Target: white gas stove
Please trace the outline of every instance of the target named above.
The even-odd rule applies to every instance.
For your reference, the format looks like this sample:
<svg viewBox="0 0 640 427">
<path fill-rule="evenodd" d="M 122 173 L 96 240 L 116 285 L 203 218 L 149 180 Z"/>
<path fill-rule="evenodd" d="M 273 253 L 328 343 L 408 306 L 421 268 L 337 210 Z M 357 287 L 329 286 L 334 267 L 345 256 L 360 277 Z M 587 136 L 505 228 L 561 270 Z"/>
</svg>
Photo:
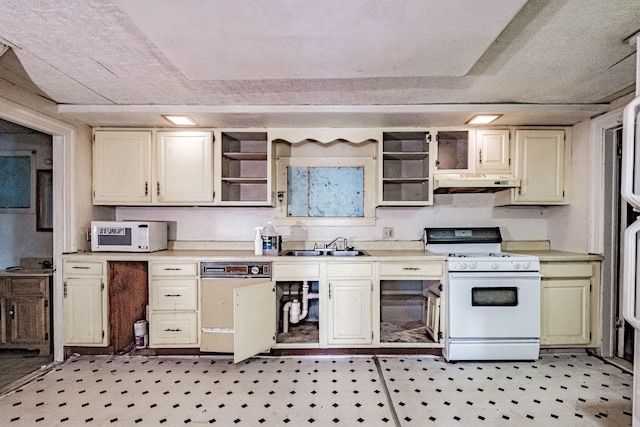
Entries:
<svg viewBox="0 0 640 427">
<path fill-rule="evenodd" d="M 500 244 L 502 240 L 499 227 L 470 228 L 425 228 L 426 251 L 447 255 L 448 278 L 445 290 L 447 306 L 447 325 L 445 329 L 445 346 L 443 354 L 447 360 L 533 360 L 538 358 L 539 352 L 540 322 L 540 267 L 538 257 L 501 252 Z"/>
</svg>

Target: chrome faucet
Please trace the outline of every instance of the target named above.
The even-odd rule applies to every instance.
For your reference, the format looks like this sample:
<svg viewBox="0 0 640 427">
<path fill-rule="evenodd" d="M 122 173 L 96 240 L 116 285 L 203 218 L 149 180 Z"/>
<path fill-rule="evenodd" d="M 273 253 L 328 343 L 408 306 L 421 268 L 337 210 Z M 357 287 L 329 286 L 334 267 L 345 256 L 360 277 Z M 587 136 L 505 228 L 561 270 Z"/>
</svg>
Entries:
<svg viewBox="0 0 640 427">
<path fill-rule="evenodd" d="M 347 250 L 348 244 L 347 239 L 343 237 L 337 237 L 329 243 L 324 245 L 325 249 L 329 249 L 333 244 L 333 250 L 338 250 L 337 245 L 337 241 L 341 239 L 342 239 L 343 243 L 343 250 Z"/>
</svg>

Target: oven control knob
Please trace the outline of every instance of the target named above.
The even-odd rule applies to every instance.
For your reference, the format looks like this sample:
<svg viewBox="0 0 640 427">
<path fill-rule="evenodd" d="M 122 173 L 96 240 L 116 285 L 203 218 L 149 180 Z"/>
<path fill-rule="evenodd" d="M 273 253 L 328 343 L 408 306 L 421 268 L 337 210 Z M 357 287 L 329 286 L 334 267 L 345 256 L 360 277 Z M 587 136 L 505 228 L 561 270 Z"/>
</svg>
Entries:
<svg viewBox="0 0 640 427">
<path fill-rule="evenodd" d="M 260 270 L 258 266 L 252 266 L 250 272 L 254 275 L 259 274 Z"/>
<path fill-rule="evenodd" d="M 517 262 L 513 263 L 513 266 L 515 270 L 519 270 L 521 268 L 521 264 Z"/>
<path fill-rule="evenodd" d="M 531 263 L 530 262 L 526 262 L 524 263 L 523 264 L 523 269 L 529 269 L 531 267 Z"/>
<path fill-rule="evenodd" d="M 477 262 L 473 262 L 469 263 L 469 269 L 476 269 L 477 265 Z"/>
<path fill-rule="evenodd" d="M 460 262 L 460 267 L 462 270 L 466 270 L 467 266 L 467 263 L 463 263 L 465 262 L 461 263 Z"/>
<path fill-rule="evenodd" d="M 491 269 L 496 270 L 497 270 L 499 266 L 498 263 L 492 263 L 491 265 Z"/>
</svg>

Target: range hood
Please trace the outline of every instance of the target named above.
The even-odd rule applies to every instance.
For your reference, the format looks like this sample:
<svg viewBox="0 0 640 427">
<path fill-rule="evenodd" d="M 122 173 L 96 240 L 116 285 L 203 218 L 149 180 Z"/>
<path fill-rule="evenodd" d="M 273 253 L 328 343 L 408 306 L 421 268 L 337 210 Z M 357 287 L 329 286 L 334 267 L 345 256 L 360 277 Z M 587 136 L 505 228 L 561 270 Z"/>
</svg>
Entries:
<svg viewBox="0 0 640 427">
<path fill-rule="evenodd" d="M 446 193 L 493 192 L 520 186 L 520 181 L 510 174 L 488 174 L 466 173 L 454 173 L 452 174 L 436 174 L 433 176 L 434 180 L 434 191 L 437 193 Z"/>
</svg>

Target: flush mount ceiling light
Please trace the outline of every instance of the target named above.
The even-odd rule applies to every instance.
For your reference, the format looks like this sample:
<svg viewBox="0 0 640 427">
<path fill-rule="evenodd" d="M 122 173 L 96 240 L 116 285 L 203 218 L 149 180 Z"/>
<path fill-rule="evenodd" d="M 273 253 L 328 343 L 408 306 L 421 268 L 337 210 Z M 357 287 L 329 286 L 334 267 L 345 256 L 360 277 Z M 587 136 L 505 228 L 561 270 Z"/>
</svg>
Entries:
<svg viewBox="0 0 640 427">
<path fill-rule="evenodd" d="M 488 124 L 494 121 L 503 115 L 501 114 L 478 114 L 473 116 L 470 120 L 465 123 L 468 124 L 476 125 L 481 124 Z"/>
<path fill-rule="evenodd" d="M 175 125 L 182 126 L 196 126 L 197 124 L 194 120 L 187 116 L 173 115 L 162 115 L 163 118 Z"/>
</svg>

